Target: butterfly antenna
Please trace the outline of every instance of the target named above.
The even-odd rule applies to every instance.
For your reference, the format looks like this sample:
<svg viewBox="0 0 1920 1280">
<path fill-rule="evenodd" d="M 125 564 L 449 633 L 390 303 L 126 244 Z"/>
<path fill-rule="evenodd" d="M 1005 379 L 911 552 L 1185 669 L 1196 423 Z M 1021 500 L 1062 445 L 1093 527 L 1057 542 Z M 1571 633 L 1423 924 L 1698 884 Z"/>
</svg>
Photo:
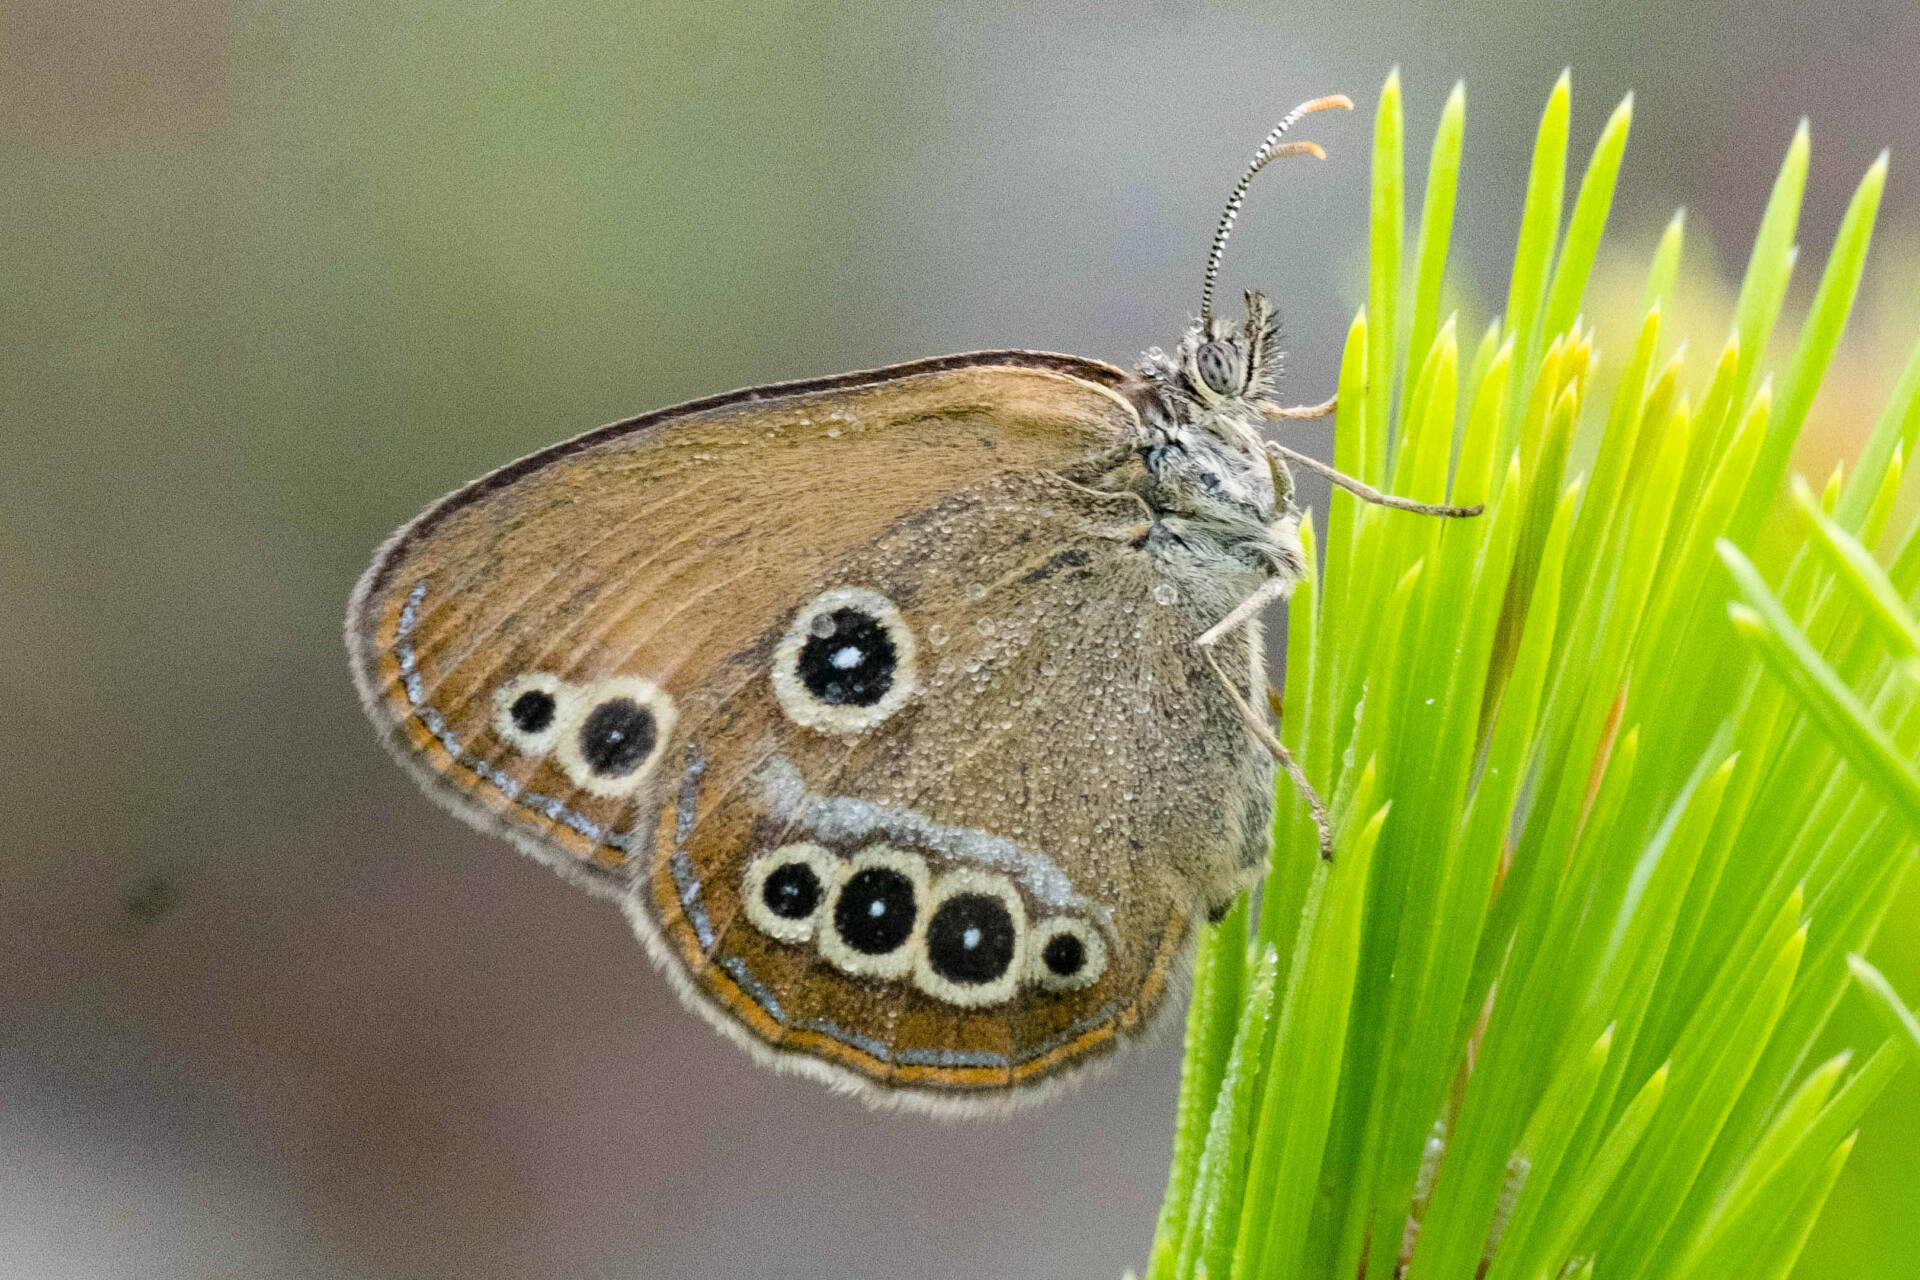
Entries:
<svg viewBox="0 0 1920 1280">
<path fill-rule="evenodd" d="M 1291 126 L 1306 115 L 1333 108 L 1352 110 L 1354 105 L 1346 95 L 1336 94 L 1315 99 L 1295 107 L 1274 126 L 1255 153 L 1230 196 L 1220 219 L 1207 261 L 1201 308 L 1202 323 L 1211 321 L 1213 299 L 1225 247 L 1253 178 L 1272 161 L 1293 155 L 1308 154 L 1324 160 L 1325 152 L 1313 142 L 1296 142 L 1282 145 L 1281 140 Z"/>
</svg>

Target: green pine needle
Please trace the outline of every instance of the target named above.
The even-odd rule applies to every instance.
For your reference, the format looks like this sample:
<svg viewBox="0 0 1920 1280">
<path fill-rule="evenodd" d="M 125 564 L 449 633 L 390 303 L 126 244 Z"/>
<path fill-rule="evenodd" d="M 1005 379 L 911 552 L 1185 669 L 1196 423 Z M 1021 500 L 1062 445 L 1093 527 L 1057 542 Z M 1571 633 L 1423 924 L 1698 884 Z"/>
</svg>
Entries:
<svg viewBox="0 0 1920 1280">
<path fill-rule="evenodd" d="M 1858 954 L 1848 954 L 1847 960 L 1848 967 L 1856 982 L 1874 998 L 1876 1008 L 1894 1039 L 1904 1042 L 1911 1054 L 1920 1055 L 1920 1019 L 1906 1006 L 1880 971 Z"/>
<path fill-rule="evenodd" d="M 1760 226 L 1725 346 L 1699 360 L 1669 348 L 1685 222 L 1677 213 L 1653 252 L 1635 332 L 1597 334 L 1581 317 L 1629 139 L 1631 97 L 1600 130 L 1565 221 L 1572 87 L 1562 75 L 1541 116 L 1503 317 L 1466 340 L 1442 309 L 1465 135 L 1465 88 L 1454 86 L 1436 129 L 1408 259 L 1403 100 L 1396 71 L 1375 109 L 1369 294 L 1345 341 L 1334 457 L 1343 470 L 1421 500 L 1487 504 L 1481 518 L 1447 521 L 1371 507 L 1336 489 L 1326 515 L 1324 563 L 1291 600 L 1283 735 L 1334 811 L 1337 857 L 1320 863 L 1305 807 L 1282 780 L 1274 861 L 1255 910 L 1243 903 L 1201 938 L 1171 1170 L 1147 1270 L 1150 1280 L 1386 1277 L 1510 1280 L 1786 1276 L 1832 1188 L 1866 1107 L 1920 1050 L 1920 1022 L 1862 959 L 1920 836 L 1920 536 L 1882 537 L 1905 464 L 1920 441 L 1920 349 L 1916 351 L 1851 474 L 1820 495 L 1789 474 L 1792 450 L 1858 295 L 1888 162 L 1877 160 L 1853 195 L 1794 349 L 1781 364 L 1767 346 L 1788 294 L 1811 148 L 1805 124 L 1794 137 Z M 1887 1043 L 1808 1066 L 1809 1052 L 1851 982 L 1867 992 L 1887 1023 Z M 1751 550 L 1769 516 L 1791 533 L 1780 559 Z M 1622 371 L 1606 403 L 1588 399 L 1605 350 Z"/>
</svg>

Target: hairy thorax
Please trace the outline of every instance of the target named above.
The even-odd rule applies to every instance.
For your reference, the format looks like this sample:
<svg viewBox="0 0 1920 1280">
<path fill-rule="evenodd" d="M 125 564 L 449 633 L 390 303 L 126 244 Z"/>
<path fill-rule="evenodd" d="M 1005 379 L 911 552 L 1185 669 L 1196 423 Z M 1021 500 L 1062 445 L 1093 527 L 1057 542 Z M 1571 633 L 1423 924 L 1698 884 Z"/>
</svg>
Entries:
<svg viewBox="0 0 1920 1280">
<path fill-rule="evenodd" d="M 1277 326 L 1270 305 L 1257 294 L 1248 294 L 1249 316 L 1245 323 L 1210 319 L 1192 326 L 1172 353 L 1149 351 L 1138 364 L 1138 380 L 1128 389 L 1140 421 L 1139 435 L 1127 458 L 1100 478 L 1100 487 L 1133 493 L 1152 515 L 1142 548 L 1164 561 L 1211 580 L 1223 595 L 1245 597 L 1274 577 L 1294 581 L 1305 573 L 1290 475 L 1266 450 L 1259 430 L 1266 418 L 1262 407 L 1278 374 Z"/>
</svg>

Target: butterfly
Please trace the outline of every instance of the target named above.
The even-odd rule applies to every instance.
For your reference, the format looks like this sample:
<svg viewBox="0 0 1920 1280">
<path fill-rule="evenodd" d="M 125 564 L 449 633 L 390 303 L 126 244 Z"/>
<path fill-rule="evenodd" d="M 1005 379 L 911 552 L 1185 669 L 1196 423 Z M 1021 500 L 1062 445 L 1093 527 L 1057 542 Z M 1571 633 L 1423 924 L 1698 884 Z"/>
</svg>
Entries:
<svg viewBox="0 0 1920 1280">
<path fill-rule="evenodd" d="M 1269 860 L 1276 760 L 1313 796 L 1253 702 L 1265 702 L 1258 613 L 1305 573 L 1288 461 L 1310 465 L 1364 496 L 1409 509 L 1471 514 L 1388 498 L 1260 436 L 1262 422 L 1330 411 L 1282 408 L 1273 397 L 1280 359 L 1275 308 L 1251 291 L 1244 322 L 1212 314 L 1223 246 L 1254 174 L 1276 158 L 1320 149 L 1281 138 L 1301 115 L 1350 102 L 1338 96 L 1303 104 L 1271 130 L 1229 200 L 1209 255 L 1201 314 L 1172 352 L 1150 351 L 1133 371 L 1075 356 L 1001 349 L 737 391 L 616 422 L 509 464 L 438 501 L 386 541 L 355 590 L 344 630 L 359 694 L 386 744 L 433 798 L 621 908 L 686 1004 L 765 1063 L 823 1078 L 872 1102 L 954 1113 L 998 1109 L 1044 1096 L 1134 1039 L 1166 1006 L 1199 921 L 1222 915 Z"/>
</svg>

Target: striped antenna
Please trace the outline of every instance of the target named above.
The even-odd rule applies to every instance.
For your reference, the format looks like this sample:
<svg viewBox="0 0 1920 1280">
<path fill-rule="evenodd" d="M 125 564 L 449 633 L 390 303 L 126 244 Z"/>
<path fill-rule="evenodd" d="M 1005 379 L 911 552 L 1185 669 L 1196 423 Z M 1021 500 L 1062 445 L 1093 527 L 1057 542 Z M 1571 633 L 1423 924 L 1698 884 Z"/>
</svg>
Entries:
<svg viewBox="0 0 1920 1280">
<path fill-rule="evenodd" d="M 1213 299 L 1225 247 L 1254 176 L 1274 160 L 1294 155 L 1309 154 L 1324 160 L 1325 152 L 1313 142 L 1296 142 L 1282 145 L 1281 139 L 1290 127 L 1304 116 L 1327 109 L 1353 109 L 1353 103 L 1346 95 L 1337 94 L 1315 99 L 1295 107 L 1276 124 L 1260 145 L 1230 196 L 1220 219 L 1207 261 L 1200 314 L 1203 324 L 1211 320 Z"/>
</svg>

